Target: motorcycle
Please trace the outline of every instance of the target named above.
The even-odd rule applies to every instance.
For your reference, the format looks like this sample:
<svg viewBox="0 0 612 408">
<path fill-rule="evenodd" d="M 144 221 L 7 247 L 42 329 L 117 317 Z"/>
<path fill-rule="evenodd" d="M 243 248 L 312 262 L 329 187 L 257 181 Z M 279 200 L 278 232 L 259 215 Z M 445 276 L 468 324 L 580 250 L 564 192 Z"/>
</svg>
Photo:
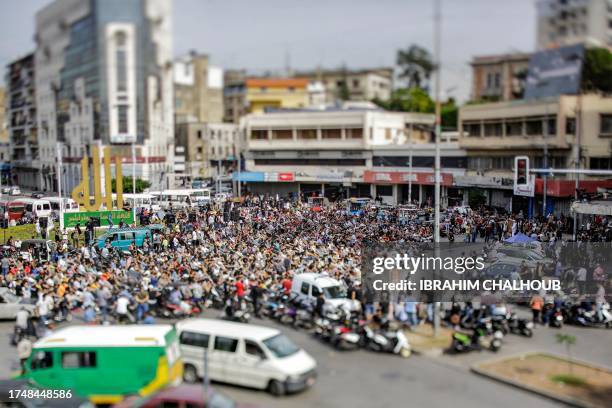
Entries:
<svg viewBox="0 0 612 408">
<path fill-rule="evenodd" d="M 241 300 L 236 303 L 228 299 L 224 314 L 222 319 L 225 320 L 242 323 L 249 323 L 251 316 L 244 300 Z"/>
<path fill-rule="evenodd" d="M 400 330 L 389 330 L 386 328 L 381 328 L 381 330 L 375 331 L 367 325 L 363 325 L 363 334 L 361 340 L 361 344 L 366 348 L 373 351 L 382 352 L 388 352 L 401 355 L 399 356 L 406 358 L 410 357 L 412 350 L 404 333 Z"/>
<path fill-rule="evenodd" d="M 493 331 L 493 327 L 491 322 L 488 320 L 477 325 L 471 333 L 459 331 L 454 332 L 451 346 L 451 350 L 457 353 L 486 349 L 496 352 L 500 349 L 502 345 L 503 334 L 500 330 Z"/>
<path fill-rule="evenodd" d="M 516 314 L 512 313 L 507 318 L 508 325 L 510 333 L 521 335 L 528 337 L 532 337 L 534 324 L 530 321 L 526 319 L 517 317 Z"/>
</svg>

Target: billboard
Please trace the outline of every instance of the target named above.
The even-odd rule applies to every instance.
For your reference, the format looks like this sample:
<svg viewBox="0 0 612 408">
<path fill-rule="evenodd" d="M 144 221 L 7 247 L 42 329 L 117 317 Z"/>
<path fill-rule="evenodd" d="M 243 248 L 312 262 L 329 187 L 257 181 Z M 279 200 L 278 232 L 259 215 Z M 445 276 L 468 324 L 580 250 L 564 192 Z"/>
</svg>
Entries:
<svg viewBox="0 0 612 408">
<path fill-rule="evenodd" d="M 578 44 L 554 49 L 550 49 L 534 53 L 530 60 L 525 86 L 524 99 L 529 100 L 558 96 L 564 94 L 576 94 L 580 91 L 581 73 L 585 52 L 585 48 L 583 44 Z"/>
</svg>

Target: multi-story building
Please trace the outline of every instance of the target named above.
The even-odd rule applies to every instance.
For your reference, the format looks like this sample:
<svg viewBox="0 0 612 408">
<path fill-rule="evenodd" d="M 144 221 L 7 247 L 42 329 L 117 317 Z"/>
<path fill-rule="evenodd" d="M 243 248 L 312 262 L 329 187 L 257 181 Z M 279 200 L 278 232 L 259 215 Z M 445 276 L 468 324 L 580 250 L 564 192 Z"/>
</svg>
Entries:
<svg viewBox="0 0 612 408">
<path fill-rule="evenodd" d="M 471 98 L 475 101 L 505 101 L 522 98 L 524 89 L 524 82 L 526 78 L 531 54 L 527 53 L 514 53 L 506 54 L 474 57 L 471 62 L 472 72 L 472 93 Z"/>
<path fill-rule="evenodd" d="M 241 133 L 237 124 L 225 123 L 207 123 L 197 122 L 176 123 L 176 145 L 184 148 L 185 156 L 185 172 L 193 179 L 211 179 L 219 175 L 228 175 L 235 167 L 240 154 L 241 140 Z"/>
<path fill-rule="evenodd" d="M 522 209 L 526 213 L 542 213 L 543 180 L 540 175 L 535 181 L 535 199 L 512 196 L 514 156 L 529 156 L 532 168 L 544 168 L 546 163 L 548 167 L 559 169 L 579 167 L 589 169 L 612 169 L 612 99 L 595 94 L 581 95 L 564 95 L 543 100 L 503 102 L 478 105 L 466 105 L 460 109 L 459 127 L 461 134 L 459 144 L 468 153 L 468 185 L 487 189 L 488 204 L 510 208 L 517 212 Z M 556 174 L 547 179 L 547 212 L 563 213 L 567 214 L 575 193 L 575 175 Z M 597 187 L 612 187 L 612 181 L 581 175 L 579 187 L 595 193 Z"/>
<path fill-rule="evenodd" d="M 583 43 L 601 46 L 612 46 L 612 3 L 608 0 L 537 0 L 537 49 L 551 48 L 579 43 Z"/>
<path fill-rule="evenodd" d="M 246 101 L 249 113 L 259 113 L 263 112 L 267 109 L 294 108 L 304 108 L 309 105 L 308 80 L 301 78 L 249 78 L 245 81 Z"/>
<path fill-rule="evenodd" d="M 36 102 L 38 117 L 39 158 L 42 166 L 43 189 L 56 189 L 55 176 L 56 151 L 58 143 L 62 143 L 63 169 L 63 191 L 70 191 L 81 179 L 80 159 L 90 154 L 90 147 L 97 143 L 112 146 L 112 155 L 125 157 L 123 163 L 131 163 L 130 144 L 136 145 L 136 176 L 154 182 L 159 179 L 158 174 L 172 171 L 173 157 L 173 111 L 172 41 L 171 31 L 172 17 L 171 2 L 163 0 L 55 0 L 36 14 Z"/>
<path fill-rule="evenodd" d="M 245 83 L 247 75 L 245 70 L 226 70 L 224 73 L 224 85 L 223 96 L 224 116 L 223 120 L 226 122 L 239 123 L 241 117 L 248 113 L 248 107 L 246 101 L 246 90 Z"/>
<path fill-rule="evenodd" d="M 322 83 L 325 90 L 325 103 L 333 103 L 339 100 L 370 101 L 374 99 L 387 100 L 390 98 L 393 87 L 393 68 L 373 68 L 375 69 L 352 70 L 345 69 L 331 70 L 320 70 L 295 73 L 297 77 L 308 78 L 311 82 L 316 81 Z"/>
<path fill-rule="evenodd" d="M 7 123 L 5 114 L 6 110 L 5 89 L 0 87 L 0 177 L 3 184 L 10 181 L 10 148 Z"/>
<path fill-rule="evenodd" d="M 43 180 L 39 157 L 39 142 L 37 128 L 34 55 L 30 54 L 12 62 L 7 66 L 6 77 L 6 119 L 10 148 L 10 156 L 12 181 L 25 188 L 36 190 L 43 189 Z"/>
<path fill-rule="evenodd" d="M 407 202 L 410 192 L 413 200 L 424 202 L 433 200 L 433 171 L 435 147 L 432 141 L 434 115 L 426 114 L 387 112 L 375 109 L 357 110 L 328 109 L 278 112 L 246 116 L 241 123 L 245 136 L 245 171 L 239 177 L 234 173 L 235 179 L 246 183 L 246 188 L 254 193 L 303 194 L 322 194 L 331 198 L 341 198 L 347 196 L 379 196 L 389 203 Z M 442 198 L 444 203 L 463 199 L 463 192 L 453 189 L 453 176 L 465 174 L 465 153 L 460 150 L 457 142 L 442 142 L 441 146 L 442 156 Z"/>
<path fill-rule="evenodd" d="M 176 60 L 174 64 L 174 83 L 175 117 L 176 123 L 193 122 L 207 122 L 218 123 L 223 121 L 223 69 L 210 65 L 208 56 L 192 52 L 189 56 Z"/>
</svg>

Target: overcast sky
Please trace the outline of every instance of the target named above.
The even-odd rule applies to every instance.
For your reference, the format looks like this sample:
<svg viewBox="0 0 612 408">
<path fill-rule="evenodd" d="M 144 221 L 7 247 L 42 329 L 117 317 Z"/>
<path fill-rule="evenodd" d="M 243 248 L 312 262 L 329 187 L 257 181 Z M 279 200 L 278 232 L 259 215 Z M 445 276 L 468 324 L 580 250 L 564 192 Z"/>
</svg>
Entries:
<svg viewBox="0 0 612 408">
<path fill-rule="evenodd" d="M 213 63 L 224 68 L 246 68 L 250 70 L 282 70 L 288 60 L 291 68 L 338 67 L 345 63 L 349 68 L 362 68 L 394 65 L 396 50 L 414 43 L 432 49 L 433 39 L 433 0 L 174 0 L 174 49 L 176 55 L 182 55 L 193 49 L 210 55 Z M 535 0 L 443 0 L 442 66 L 442 90 L 456 88 L 449 93 L 462 100 L 468 97 L 471 77 L 468 63 L 472 56 L 513 51 L 532 51 L 535 44 Z M 0 65 L 4 66 L 11 60 L 33 49 L 34 13 L 51 0 L 2 0 L 0 4 Z"/>
</svg>

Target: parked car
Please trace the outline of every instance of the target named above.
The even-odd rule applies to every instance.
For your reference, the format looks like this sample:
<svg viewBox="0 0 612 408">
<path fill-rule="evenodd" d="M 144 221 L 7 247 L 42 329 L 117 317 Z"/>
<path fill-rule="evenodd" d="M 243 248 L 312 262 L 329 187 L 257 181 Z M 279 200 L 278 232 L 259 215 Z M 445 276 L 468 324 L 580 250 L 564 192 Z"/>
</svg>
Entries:
<svg viewBox="0 0 612 408">
<path fill-rule="evenodd" d="M 10 189 L 10 195 L 15 196 L 20 195 L 22 194 L 20 188 L 17 186 L 11 186 Z"/>
<path fill-rule="evenodd" d="M 0 288 L 0 320 L 10 320 L 15 319 L 18 311 L 24 308 L 33 314 L 35 310 L 35 299 L 20 298 L 10 292 L 8 288 Z"/>
<path fill-rule="evenodd" d="M 170 407 L 209 408 L 235 408 L 244 407 L 244 405 L 237 404 L 228 397 L 220 393 L 213 388 L 209 388 L 206 400 L 203 397 L 204 394 L 202 385 L 188 384 L 183 384 L 166 388 L 146 398 L 132 397 L 126 399 L 120 403 L 113 406 L 113 408 L 147 408 Z"/>
</svg>

